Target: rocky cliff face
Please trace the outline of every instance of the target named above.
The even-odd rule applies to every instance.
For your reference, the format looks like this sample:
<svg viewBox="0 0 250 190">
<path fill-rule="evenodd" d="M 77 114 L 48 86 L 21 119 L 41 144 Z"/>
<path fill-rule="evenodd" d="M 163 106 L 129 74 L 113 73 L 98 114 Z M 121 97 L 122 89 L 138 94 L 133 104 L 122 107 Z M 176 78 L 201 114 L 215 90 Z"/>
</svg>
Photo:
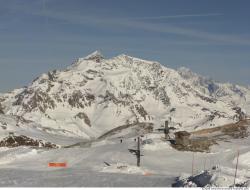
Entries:
<svg viewBox="0 0 250 190">
<path fill-rule="evenodd" d="M 64 70 L 60 71 L 55 70 L 42 75 L 36 79 L 27 87 L 2 95 L 0 103 L 0 112 L 9 115 L 21 116 L 26 119 L 37 123 L 47 129 L 62 130 L 69 136 L 80 136 L 84 138 L 92 138 L 97 137 L 114 128 L 127 124 L 139 122 L 147 122 L 154 123 L 155 127 L 160 126 L 163 122 L 171 117 L 171 125 L 178 128 L 192 129 L 206 127 L 211 127 L 237 121 L 240 118 L 239 113 L 248 114 L 250 110 L 250 91 L 248 88 L 235 85 L 217 83 L 212 80 L 198 75 L 187 69 L 182 68 L 177 71 L 168 68 L 156 62 L 143 60 L 125 55 L 120 55 L 110 59 L 106 59 L 99 52 L 95 52 L 86 57 L 78 59 L 74 63 Z M 240 112 L 235 107 L 241 108 Z"/>
</svg>

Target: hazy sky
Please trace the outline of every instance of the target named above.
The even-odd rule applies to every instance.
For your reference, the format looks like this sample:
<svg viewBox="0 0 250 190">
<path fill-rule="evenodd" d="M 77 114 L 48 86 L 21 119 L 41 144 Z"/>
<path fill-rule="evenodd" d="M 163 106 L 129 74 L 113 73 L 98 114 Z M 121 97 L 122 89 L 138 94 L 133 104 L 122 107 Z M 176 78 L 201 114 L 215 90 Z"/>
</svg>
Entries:
<svg viewBox="0 0 250 190">
<path fill-rule="evenodd" d="M 85 56 L 98 48 L 107 58 L 123 53 L 146 59 L 158 61 L 164 65 L 173 68 L 184 66 L 190 68 L 196 72 L 223 82 L 230 82 L 239 84 L 250 85 L 250 0 L 245 0 L 115 0 L 0 0 L 0 93 L 29 84 L 37 76 L 52 69 L 61 69 L 72 63 L 74 59 Z"/>
</svg>

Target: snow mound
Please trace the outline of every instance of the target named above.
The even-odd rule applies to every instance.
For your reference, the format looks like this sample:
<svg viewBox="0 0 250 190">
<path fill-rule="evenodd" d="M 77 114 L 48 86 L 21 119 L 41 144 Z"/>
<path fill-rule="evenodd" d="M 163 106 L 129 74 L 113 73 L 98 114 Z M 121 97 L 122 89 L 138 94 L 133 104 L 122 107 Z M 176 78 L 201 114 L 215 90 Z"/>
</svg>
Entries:
<svg viewBox="0 0 250 190">
<path fill-rule="evenodd" d="M 19 159 L 21 159 L 29 157 L 33 157 L 33 156 L 38 154 L 38 151 L 36 149 L 32 149 L 23 147 L 17 147 L 19 148 L 3 149 L 1 147 L 0 156 L 0 165 L 4 165 L 18 160 Z"/>
<path fill-rule="evenodd" d="M 161 141 L 162 142 L 154 142 L 150 144 L 145 144 L 143 147 L 144 150 L 154 151 L 168 149 L 172 149 L 172 148 L 169 144 L 169 143 Z"/>
<path fill-rule="evenodd" d="M 147 175 L 151 172 L 147 172 L 149 171 L 143 168 L 132 165 L 129 165 L 125 163 L 116 163 L 118 164 L 114 164 L 109 166 L 104 167 L 102 171 L 100 172 L 111 173 L 116 173 L 133 174 L 138 174 Z"/>
</svg>

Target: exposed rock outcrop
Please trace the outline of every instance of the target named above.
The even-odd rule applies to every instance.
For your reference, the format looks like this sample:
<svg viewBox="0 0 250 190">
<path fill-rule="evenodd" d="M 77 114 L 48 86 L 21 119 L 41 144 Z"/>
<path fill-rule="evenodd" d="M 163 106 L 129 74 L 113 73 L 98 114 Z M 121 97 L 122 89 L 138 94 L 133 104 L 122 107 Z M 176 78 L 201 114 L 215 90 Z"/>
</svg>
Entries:
<svg viewBox="0 0 250 190">
<path fill-rule="evenodd" d="M 49 148 L 58 148 L 58 146 L 49 142 L 45 142 L 41 140 L 36 140 L 26 136 L 22 135 L 19 136 L 11 135 L 5 138 L 0 141 L 0 147 L 8 147 L 13 148 L 11 147 L 26 146 L 38 147 Z"/>
</svg>

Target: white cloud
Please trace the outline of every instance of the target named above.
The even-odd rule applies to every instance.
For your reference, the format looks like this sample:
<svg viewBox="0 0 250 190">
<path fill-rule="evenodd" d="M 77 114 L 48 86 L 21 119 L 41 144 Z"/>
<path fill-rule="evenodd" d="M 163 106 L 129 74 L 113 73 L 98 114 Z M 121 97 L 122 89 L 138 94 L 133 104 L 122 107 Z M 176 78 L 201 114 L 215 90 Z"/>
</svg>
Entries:
<svg viewBox="0 0 250 190">
<path fill-rule="evenodd" d="M 170 19 L 181 18 L 196 17 L 204 17 L 219 16 L 223 15 L 224 14 L 216 13 L 210 13 L 206 14 L 185 14 L 173 15 L 159 16 L 143 17 L 138 17 L 132 18 L 130 19 L 141 20 L 155 20 Z"/>
<path fill-rule="evenodd" d="M 161 24 L 156 24 L 143 21 L 148 18 L 155 19 L 165 18 L 190 17 L 215 16 L 222 15 L 218 13 L 201 14 L 177 15 L 157 17 L 153 17 L 131 18 L 130 19 L 126 18 L 101 18 L 90 16 L 85 16 L 77 14 L 72 13 L 68 14 L 65 12 L 61 12 L 53 10 L 54 11 L 48 9 L 44 11 L 38 10 L 33 9 L 33 10 L 22 7 L 17 10 L 39 16 L 43 16 L 49 18 L 61 20 L 70 23 L 82 25 L 90 25 L 103 28 L 110 28 L 112 31 L 112 28 L 125 27 L 132 29 L 142 30 L 152 32 L 173 34 L 187 37 L 191 37 L 195 39 L 201 39 L 206 40 L 209 42 L 216 42 L 222 43 L 226 45 L 232 44 L 233 45 L 250 45 L 250 39 L 235 35 L 231 35 L 218 33 L 212 33 L 195 29 L 175 26 L 167 23 Z"/>
</svg>

